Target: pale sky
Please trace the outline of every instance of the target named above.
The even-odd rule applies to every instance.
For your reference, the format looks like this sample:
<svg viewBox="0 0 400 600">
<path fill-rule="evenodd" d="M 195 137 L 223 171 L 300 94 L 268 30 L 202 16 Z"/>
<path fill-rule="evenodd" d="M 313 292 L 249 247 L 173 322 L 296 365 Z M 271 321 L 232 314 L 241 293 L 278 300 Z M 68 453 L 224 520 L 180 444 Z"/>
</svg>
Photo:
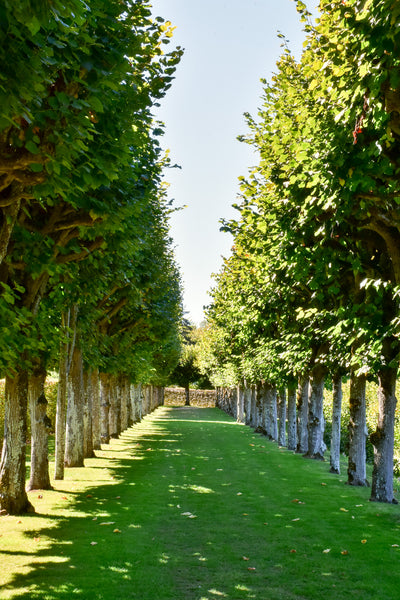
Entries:
<svg viewBox="0 0 400 600">
<path fill-rule="evenodd" d="M 299 58 L 305 36 L 293 0 L 153 0 L 153 13 L 171 21 L 176 28 L 171 44 L 182 46 L 185 50 L 172 87 L 168 92 L 157 115 L 166 124 L 166 132 L 162 140 L 163 147 L 170 150 L 171 161 L 180 165 L 183 169 L 167 170 L 165 178 L 170 184 L 169 197 L 175 199 L 175 206 L 188 205 L 185 209 L 173 215 L 171 234 L 174 240 L 176 258 L 181 270 L 184 288 L 184 305 L 188 318 L 198 326 L 203 319 L 203 306 L 212 302 L 207 292 L 214 284 L 211 274 L 221 271 L 222 256 L 229 256 L 232 243 L 231 235 L 219 231 L 221 218 L 229 219 L 238 215 L 231 205 L 236 202 L 239 190 L 238 177 L 247 174 L 249 168 L 257 162 L 257 158 L 249 146 L 236 140 L 238 135 L 248 133 L 243 112 L 256 116 L 262 93 L 261 78 L 270 79 L 282 50 L 278 31 L 285 35 L 294 54 Z"/>
</svg>

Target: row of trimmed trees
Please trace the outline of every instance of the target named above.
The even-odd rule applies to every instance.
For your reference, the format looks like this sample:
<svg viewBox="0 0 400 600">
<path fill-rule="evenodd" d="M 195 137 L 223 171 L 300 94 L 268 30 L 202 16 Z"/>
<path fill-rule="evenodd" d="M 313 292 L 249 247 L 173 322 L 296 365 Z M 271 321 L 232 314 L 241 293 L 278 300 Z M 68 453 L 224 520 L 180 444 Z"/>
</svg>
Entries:
<svg viewBox="0 0 400 600">
<path fill-rule="evenodd" d="M 56 431 L 56 478 L 62 478 L 64 466 L 81 466 L 96 446 L 139 417 L 127 399 L 133 384 L 159 385 L 179 359 L 179 323 L 182 316 L 180 278 L 172 252 L 168 221 L 171 210 L 161 176 L 169 161 L 162 154 L 158 140 L 164 129 L 155 121 L 152 113 L 170 85 L 182 50 L 165 51 L 172 34 L 171 23 L 152 17 L 148 1 L 54 0 L 33 4 L 28 0 L 16 2 L 0 1 L 0 374 L 6 378 L 4 439 L 0 468 L 0 511 L 17 514 L 32 510 L 25 489 L 25 466 L 28 396 L 31 416 L 32 450 L 30 488 L 50 486 L 47 453 L 48 423 L 43 385 L 48 369 L 60 371 Z"/>
<path fill-rule="evenodd" d="M 379 416 L 376 431 L 370 436 L 375 451 L 371 500 L 393 502 L 393 451 L 396 398 L 395 389 L 399 358 L 400 194 L 400 55 L 399 10 L 389 0 L 320 0 L 319 18 L 314 25 L 303 1 L 296 4 L 308 35 L 300 61 L 295 60 L 286 45 L 271 82 L 263 81 L 264 93 L 257 120 L 247 115 L 249 134 L 241 139 L 256 149 L 260 160 L 246 178 L 241 178 L 241 200 L 237 206 L 239 218 L 223 225 L 235 238 L 231 257 L 226 259 L 212 294 L 213 301 L 208 311 L 208 327 L 203 337 L 203 366 L 217 386 L 241 386 L 252 399 L 244 401 L 245 418 L 278 440 L 284 431 L 281 412 L 281 434 L 277 431 L 276 418 L 281 405 L 277 400 L 277 390 L 288 389 L 288 446 L 318 460 L 324 456 L 323 390 L 326 379 L 332 380 L 335 394 L 333 423 L 336 437 L 332 447 L 332 470 L 338 470 L 338 442 L 341 395 L 340 382 L 344 375 L 350 378 L 350 414 L 348 484 L 366 486 L 365 453 L 366 429 L 365 382 L 370 378 L 379 380 Z M 297 388 L 297 417 L 293 397 Z M 237 411 L 243 411 L 241 399 Z"/>
</svg>

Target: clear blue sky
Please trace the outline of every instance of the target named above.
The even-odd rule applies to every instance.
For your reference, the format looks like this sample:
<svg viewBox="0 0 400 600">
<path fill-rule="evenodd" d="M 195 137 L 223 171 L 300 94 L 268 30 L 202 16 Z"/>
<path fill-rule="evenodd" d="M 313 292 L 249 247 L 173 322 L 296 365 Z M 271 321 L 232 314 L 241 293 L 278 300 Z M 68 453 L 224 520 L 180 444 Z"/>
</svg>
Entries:
<svg viewBox="0 0 400 600">
<path fill-rule="evenodd" d="M 172 232 L 176 257 L 181 270 L 184 287 L 184 305 L 190 319 L 197 325 L 203 320 L 203 306 L 210 303 L 208 292 L 213 285 L 211 274 L 221 271 L 222 256 L 229 256 L 232 239 L 228 234 L 219 231 L 221 218 L 230 219 L 238 214 L 231 206 L 236 200 L 239 190 L 238 177 L 245 174 L 258 159 L 250 147 L 236 140 L 237 136 L 247 131 L 243 112 L 249 112 L 255 117 L 262 92 L 261 78 L 270 79 L 282 50 L 278 30 L 285 35 L 294 54 L 299 57 L 305 36 L 293 0 L 153 0 L 153 13 L 171 21 L 176 28 L 171 44 L 181 45 L 186 51 L 177 71 L 173 86 L 168 92 L 157 115 L 167 125 L 162 147 L 169 149 L 172 162 L 181 165 L 182 169 L 166 170 L 165 179 L 170 183 L 169 196 L 175 199 L 175 205 L 188 207 L 172 216 Z"/>
</svg>

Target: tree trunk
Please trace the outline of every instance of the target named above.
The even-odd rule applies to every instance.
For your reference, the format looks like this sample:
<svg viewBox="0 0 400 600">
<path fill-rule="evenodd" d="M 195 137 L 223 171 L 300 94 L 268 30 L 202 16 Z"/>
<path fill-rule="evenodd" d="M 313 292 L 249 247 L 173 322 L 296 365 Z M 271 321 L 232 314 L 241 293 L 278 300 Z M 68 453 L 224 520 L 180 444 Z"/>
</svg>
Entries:
<svg viewBox="0 0 400 600">
<path fill-rule="evenodd" d="M 297 404 L 297 453 L 306 453 L 308 450 L 308 406 L 309 384 L 308 376 L 302 375 L 304 376 L 299 377 L 298 385 L 296 394 Z"/>
<path fill-rule="evenodd" d="M 319 460 L 324 460 L 324 454 L 326 447 L 323 438 L 324 427 L 323 404 L 324 377 L 325 371 L 320 365 L 316 365 L 312 370 L 310 380 L 310 384 L 308 408 L 308 449 L 305 455 L 308 458 Z"/>
<path fill-rule="evenodd" d="M 130 420 L 132 424 L 139 422 L 141 419 L 139 408 L 140 394 L 141 388 L 141 384 L 136 384 L 131 386 L 130 398 L 131 398 Z"/>
<path fill-rule="evenodd" d="M 270 422 L 271 426 L 270 435 L 271 439 L 277 442 L 278 440 L 278 423 L 277 400 L 277 391 L 275 386 L 268 386 L 269 401 L 268 404 L 270 412 Z"/>
<path fill-rule="evenodd" d="M 244 423 L 244 391 L 242 387 L 238 385 L 237 392 L 237 422 L 240 423 Z"/>
<path fill-rule="evenodd" d="M 279 446 L 283 447 L 286 446 L 286 389 L 281 389 L 278 394 L 278 440 Z"/>
<path fill-rule="evenodd" d="M 65 452 L 65 467 L 84 467 L 84 401 L 82 352 L 76 343 L 73 351 L 67 389 L 68 394 L 67 409 L 66 443 Z"/>
<path fill-rule="evenodd" d="M 0 512 L 16 515 L 35 511 L 29 500 L 25 489 L 26 475 L 26 454 L 27 420 L 28 376 L 26 371 L 21 370 L 12 376 L 6 376 L 5 393 L 5 417 L 4 438 L 0 468 Z"/>
<path fill-rule="evenodd" d="M 127 378 L 123 376 L 120 377 L 121 401 L 121 411 L 120 426 L 121 432 L 127 430 L 129 423 L 129 411 L 130 407 L 129 388 L 129 382 Z M 157 392 L 158 394 L 158 387 Z M 157 400 L 158 402 L 158 395 Z"/>
<path fill-rule="evenodd" d="M 330 472 L 340 474 L 340 453 L 341 431 L 342 392 L 342 378 L 341 374 L 335 374 L 332 381 L 333 395 L 332 418 L 332 426 L 330 452 Z"/>
<path fill-rule="evenodd" d="M 366 379 L 365 375 L 356 376 L 355 369 L 352 367 L 350 377 L 350 387 L 349 410 L 350 414 L 349 427 L 349 445 L 348 468 L 348 484 L 356 486 L 368 486 L 369 484 L 366 478 L 366 439 L 368 435 L 366 425 Z"/>
<path fill-rule="evenodd" d="M 61 318 L 61 335 L 66 338 L 60 343 L 59 376 L 57 399 L 55 437 L 55 473 L 54 478 L 57 480 L 64 480 L 65 452 L 66 428 L 67 398 L 67 383 L 72 357 L 72 353 L 75 345 L 76 335 L 76 324 L 78 312 L 77 305 L 72 310 L 62 313 Z M 70 330 L 73 330 L 72 338 L 70 338 Z"/>
<path fill-rule="evenodd" d="M 101 450 L 101 433 L 100 410 L 100 388 L 99 373 L 97 369 L 91 371 L 91 382 L 92 404 L 92 430 L 93 450 Z"/>
<path fill-rule="evenodd" d="M 189 386 L 185 386 L 185 406 L 190 406 L 190 391 Z"/>
<path fill-rule="evenodd" d="M 288 449 L 294 451 L 296 450 L 297 444 L 297 434 L 296 411 L 296 388 L 290 385 L 288 388 Z"/>
<path fill-rule="evenodd" d="M 262 385 L 260 392 L 261 397 L 262 409 L 263 416 L 262 419 L 262 426 L 264 431 L 264 435 L 270 437 L 271 430 L 270 415 L 269 405 L 268 384 L 264 382 Z"/>
<path fill-rule="evenodd" d="M 256 385 L 252 385 L 251 387 L 250 412 L 251 410 L 250 422 L 251 428 L 252 426 L 255 430 L 256 429 L 258 425 L 257 410 L 257 408 Z"/>
<path fill-rule="evenodd" d="M 120 419 L 121 405 L 120 390 L 118 382 L 118 378 L 115 376 L 110 376 L 110 395 L 109 418 L 109 434 L 111 439 L 115 439 L 119 437 L 120 429 Z"/>
<path fill-rule="evenodd" d="M 260 433 L 265 434 L 264 426 L 263 417 L 264 414 L 263 401 L 262 384 L 260 383 L 255 387 L 256 401 L 256 430 Z"/>
<path fill-rule="evenodd" d="M 84 458 L 91 458 L 95 456 L 93 447 L 92 414 L 93 407 L 92 384 L 91 372 L 83 371 L 83 382 L 84 404 Z"/>
<path fill-rule="evenodd" d="M 245 424 L 250 426 L 251 422 L 251 387 L 246 384 L 248 383 L 245 383 L 244 392 L 244 404 L 245 420 Z"/>
<path fill-rule="evenodd" d="M 378 397 L 379 399 L 379 414 L 377 427 L 375 432 L 371 436 L 371 441 L 374 446 L 374 464 L 372 478 L 371 500 L 397 504 L 393 494 L 393 458 L 395 412 L 397 400 L 395 394 L 397 372 L 397 368 L 388 368 L 380 370 L 378 375 L 379 379 Z"/>
<path fill-rule="evenodd" d="M 31 458 L 30 479 L 27 488 L 29 490 L 34 490 L 41 489 L 45 490 L 52 489 L 49 472 L 48 447 L 48 435 L 51 427 L 51 423 L 47 413 L 47 409 L 48 403 L 45 396 L 44 389 L 46 374 L 46 369 L 38 367 L 35 371 L 29 378 L 28 385 L 28 392 L 30 408 L 31 426 Z"/>
<path fill-rule="evenodd" d="M 108 444 L 110 440 L 109 429 L 109 418 L 110 396 L 110 375 L 107 373 L 100 373 L 100 391 L 101 413 L 101 443 Z"/>
</svg>

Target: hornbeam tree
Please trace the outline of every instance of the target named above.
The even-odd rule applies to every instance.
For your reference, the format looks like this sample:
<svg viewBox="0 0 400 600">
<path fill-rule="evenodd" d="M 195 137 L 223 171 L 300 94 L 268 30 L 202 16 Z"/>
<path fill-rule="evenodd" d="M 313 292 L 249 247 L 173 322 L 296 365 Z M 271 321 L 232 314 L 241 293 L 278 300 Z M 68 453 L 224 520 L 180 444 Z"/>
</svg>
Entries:
<svg viewBox="0 0 400 600">
<path fill-rule="evenodd" d="M 1 105 L 0 124 L 1 160 L 0 207 L 2 211 L 0 246 L 2 295 L 0 299 L 2 316 L 13 313 L 10 329 L 4 332 L 3 344 L 10 342 L 7 352 L 2 353 L 2 365 L 7 379 L 6 432 L 0 471 L 0 504 L 2 509 L 13 514 L 31 510 L 24 488 L 24 463 L 26 436 L 27 377 L 31 366 L 30 356 L 46 348 L 46 341 L 38 335 L 37 316 L 40 304 L 52 278 L 61 278 L 65 265 L 84 259 L 103 244 L 107 225 L 112 231 L 119 217 L 119 197 L 111 188 L 123 171 L 133 165 L 133 177 L 142 177 L 138 164 L 146 146 L 157 154 L 158 142 L 149 133 L 152 121 L 151 108 L 169 86 L 181 51 L 163 54 L 162 46 L 171 36 L 171 27 L 160 19 L 152 22 L 148 2 L 112 4 L 94 0 L 88 4 L 75 2 L 67 8 L 57 2 L 46 5 L 37 14 L 27 2 L 1 4 L 3 51 L 15 57 L 13 82 L 8 69 L 9 59 L 2 61 L 2 93 L 9 99 Z M 24 81 L 22 63 L 32 72 Z M 98 236 L 96 227 L 100 222 L 105 229 Z"/>
</svg>

